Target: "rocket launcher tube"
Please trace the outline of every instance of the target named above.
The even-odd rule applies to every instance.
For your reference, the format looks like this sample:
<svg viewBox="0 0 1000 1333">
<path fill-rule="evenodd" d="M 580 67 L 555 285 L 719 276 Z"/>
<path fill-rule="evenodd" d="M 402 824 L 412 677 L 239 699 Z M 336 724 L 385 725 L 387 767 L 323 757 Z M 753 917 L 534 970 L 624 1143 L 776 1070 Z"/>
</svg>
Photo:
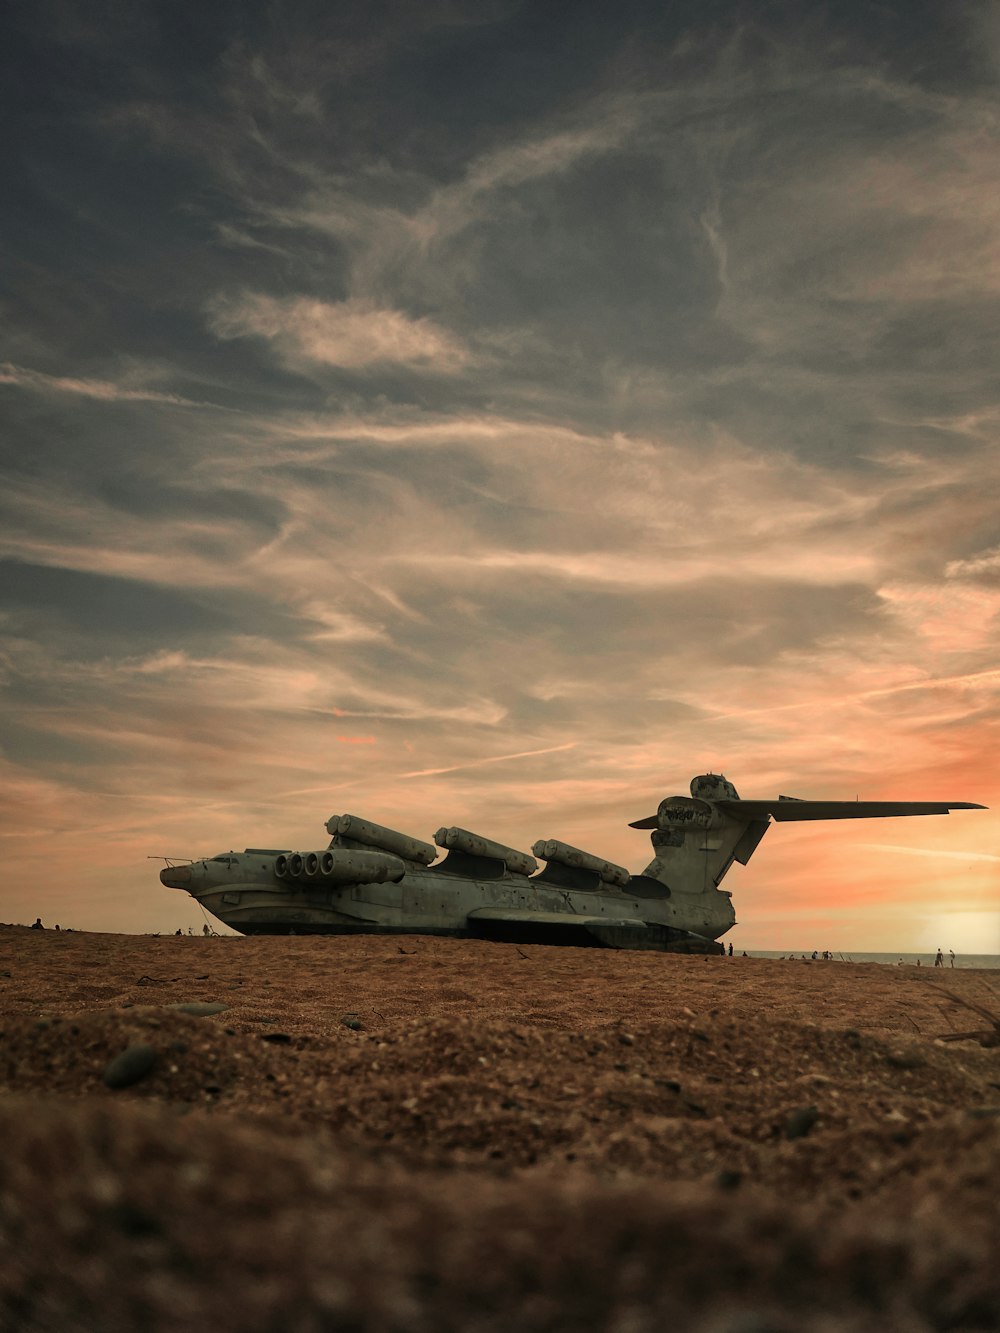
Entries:
<svg viewBox="0 0 1000 1333">
<path fill-rule="evenodd" d="M 533 854 L 550 862 L 556 862 L 572 867 L 595 872 L 603 882 L 624 887 L 628 882 L 630 875 L 627 869 L 557 840 L 538 840 L 532 847 Z"/>
<path fill-rule="evenodd" d="M 392 853 L 405 859 L 429 866 L 439 856 L 436 848 L 430 844 L 396 831 L 349 814 L 331 817 L 326 824 L 327 831 L 333 836 L 341 835 L 369 847 Z"/>
<path fill-rule="evenodd" d="M 538 868 L 536 860 L 528 854 L 457 827 L 440 828 L 434 835 L 435 844 L 442 848 L 463 852 L 469 855 L 501 860 L 510 872 L 525 875 L 533 874 Z"/>
</svg>

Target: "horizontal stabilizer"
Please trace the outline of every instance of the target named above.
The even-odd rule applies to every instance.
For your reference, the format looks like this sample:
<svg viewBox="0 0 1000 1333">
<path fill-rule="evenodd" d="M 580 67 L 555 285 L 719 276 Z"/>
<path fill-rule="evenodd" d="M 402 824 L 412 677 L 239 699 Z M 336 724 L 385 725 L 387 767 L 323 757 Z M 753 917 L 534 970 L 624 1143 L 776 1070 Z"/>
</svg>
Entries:
<svg viewBox="0 0 1000 1333">
<path fill-rule="evenodd" d="M 762 819 L 770 815 L 776 822 L 793 822 L 819 820 L 896 817 L 945 814 L 954 809 L 982 809 L 987 807 L 967 802 L 843 801 L 806 800 L 785 798 L 776 800 L 723 800 L 716 803 L 722 812 L 741 818 Z"/>
<path fill-rule="evenodd" d="M 777 822 L 794 822 L 839 819 L 879 818 L 947 814 L 951 810 L 988 808 L 977 803 L 960 802 L 827 801 L 780 797 L 774 800 L 719 800 L 710 803 L 723 813 L 739 819 L 754 820 L 765 820 L 770 816 Z M 632 829 L 656 829 L 659 823 L 657 814 L 628 824 Z"/>
</svg>

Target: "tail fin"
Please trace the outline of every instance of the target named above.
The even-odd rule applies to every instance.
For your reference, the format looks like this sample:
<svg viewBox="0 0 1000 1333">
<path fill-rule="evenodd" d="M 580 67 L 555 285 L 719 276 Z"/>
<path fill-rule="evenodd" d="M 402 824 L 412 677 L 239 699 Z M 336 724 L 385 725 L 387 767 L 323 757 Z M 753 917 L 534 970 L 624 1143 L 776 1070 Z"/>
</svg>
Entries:
<svg viewBox="0 0 1000 1333">
<path fill-rule="evenodd" d="M 771 820 L 730 814 L 699 798 L 671 797 L 661 803 L 656 818 L 657 826 L 650 835 L 655 857 L 643 873 L 669 886 L 673 892 L 699 893 L 718 887 L 734 861 L 747 865 L 769 826 Z"/>
</svg>

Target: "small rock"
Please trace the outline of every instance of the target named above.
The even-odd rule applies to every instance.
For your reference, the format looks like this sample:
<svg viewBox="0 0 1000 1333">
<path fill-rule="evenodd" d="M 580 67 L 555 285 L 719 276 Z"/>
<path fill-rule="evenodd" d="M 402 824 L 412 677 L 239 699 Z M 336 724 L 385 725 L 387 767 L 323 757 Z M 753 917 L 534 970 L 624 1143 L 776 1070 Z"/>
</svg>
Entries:
<svg viewBox="0 0 1000 1333">
<path fill-rule="evenodd" d="M 723 1169 L 718 1172 L 716 1176 L 716 1185 L 721 1189 L 728 1192 L 732 1191 L 738 1188 L 742 1182 L 742 1172 L 732 1169 Z"/>
<path fill-rule="evenodd" d="M 790 1141 L 808 1135 L 819 1118 L 818 1108 L 814 1106 L 805 1106 L 796 1109 L 789 1114 L 785 1126 L 785 1138 Z"/>
<path fill-rule="evenodd" d="M 133 1043 L 109 1062 L 103 1073 L 103 1081 L 107 1087 L 117 1090 L 131 1086 L 139 1082 L 149 1074 L 155 1065 L 157 1056 L 154 1048 L 146 1043 Z"/>
<path fill-rule="evenodd" d="M 886 1057 L 887 1063 L 892 1067 L 906 1070 L 920 1068 L 926 1065 L 926 1059 L 923 1054 L 917 1051 L 896 1050 L 888 1052 Z"/>
<path fill-rule="evenodd" d="M 342 1024 L 347 1028 L 354 1031 L 364 1031 L 364 1024 L 358 1019 L 351 1017 L 342 1020 Z"/>
<path fill-rule="evenodd" d="M 982 1106 L 984 1107 L 968 1108 L 966 1111 L 966 1117 L 974 1119 L 988 1119 L 1000 1117 L 1000 1106 Z"/>
<path fill-rule="evenodd" d="M 220 1002 L 180 1002 L 166 1007 L 195 1016 L 211 1016 L 226 1011 L 229 1006 Z"/>
<path fill-rule="evenodd" d="M 290 1044 L 292 1040 L 291 1035 L 283 1032 L 266 1032 L 259 1034 L 262 1040 L 274 1044 Z"/>
</svg>

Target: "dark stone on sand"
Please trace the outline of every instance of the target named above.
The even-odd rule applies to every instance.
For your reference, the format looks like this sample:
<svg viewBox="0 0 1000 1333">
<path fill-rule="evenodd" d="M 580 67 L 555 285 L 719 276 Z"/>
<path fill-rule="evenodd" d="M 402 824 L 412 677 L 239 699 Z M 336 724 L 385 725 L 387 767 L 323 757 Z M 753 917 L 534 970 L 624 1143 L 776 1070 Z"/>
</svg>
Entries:
<svg viewBox="0 0 1000 1333">
<path fill-rule="evenodd" d="M 1000 1106 L 982 1106 L 984 1107 L 968 1108 L 966 1112 L 967 1118 L 978 1119 L 987 1119 L 1000 1118 Z"/>
<path fill-rule="evenodd" d="M 738 1188 L 742 1182 L 742 1172 L 732 1169 L 723 1169 L 718 1172 L 716 1176 L 716 1183 L 719 1188 L 725 1191 L 732 1191 Z"/>
<path fill-rule="evenodd" d="M 360 1020 L 350 1017 L 342 1020 L 343 1025 L 349 1029 L 355 1031 L 360 1031 L 364 1030 L 364 1025 Z"/>
<path fill-rule="evenodd" d="M 146 1211 L 127 1201 L 116 1205 L 109 1210 L 108 1220 L 124 1234 L 130 1237 L 139 1238 L 156 1237 L 162 1235 L 162 1226 L 159 1220 Z"/>
<path fill-rule="evenodd" d="M 888 1053 L 886 1057 L 888 1064 L 893 1067 L 906 1070 L 920 1068 L 926 1065 L 926 1057 L 918 1051 L 896 1050 Z"/>
<path fill-rule="evenodd" d="M 681 1091 L 681 1084 L 677 1081 L 672 1079 L 658 1078 L 653 1080 L 655 1085 L 678 1095 Z"/>
<path fill-rule="evenodd" d="M 791 1141 L 808 1135 L 819 1118 L 818 1108 L 814 1106 L 804 1106 L 798 1108 L 790 1113 L 785 1123 L 785 1138 Z"/>
<path fill-rule="evenodd" d="M 180 1002 L 166 1007 L 195 1016 L 211 1016 L 226 1011 L 230 1006 L 220 1002 Z"/>
<path fill-rule="evenodd" d="M 290 1044 L 292 1040 L 291 1034 L 280 1032 L 267 1032 L 260 1035 L 261 1040 L 274 1044 Z"/>
<path fill-rule="evenodd" d="M 148 1075 L 154 1067 L 157 1058 L 155 1048 L 145 1043 L 134 1043 L 109 1062 L 103 1073 L 103 1080 L 106 1086 L 116 1090 L 125 1088 L 136 1084 Z"/>
</svg>

